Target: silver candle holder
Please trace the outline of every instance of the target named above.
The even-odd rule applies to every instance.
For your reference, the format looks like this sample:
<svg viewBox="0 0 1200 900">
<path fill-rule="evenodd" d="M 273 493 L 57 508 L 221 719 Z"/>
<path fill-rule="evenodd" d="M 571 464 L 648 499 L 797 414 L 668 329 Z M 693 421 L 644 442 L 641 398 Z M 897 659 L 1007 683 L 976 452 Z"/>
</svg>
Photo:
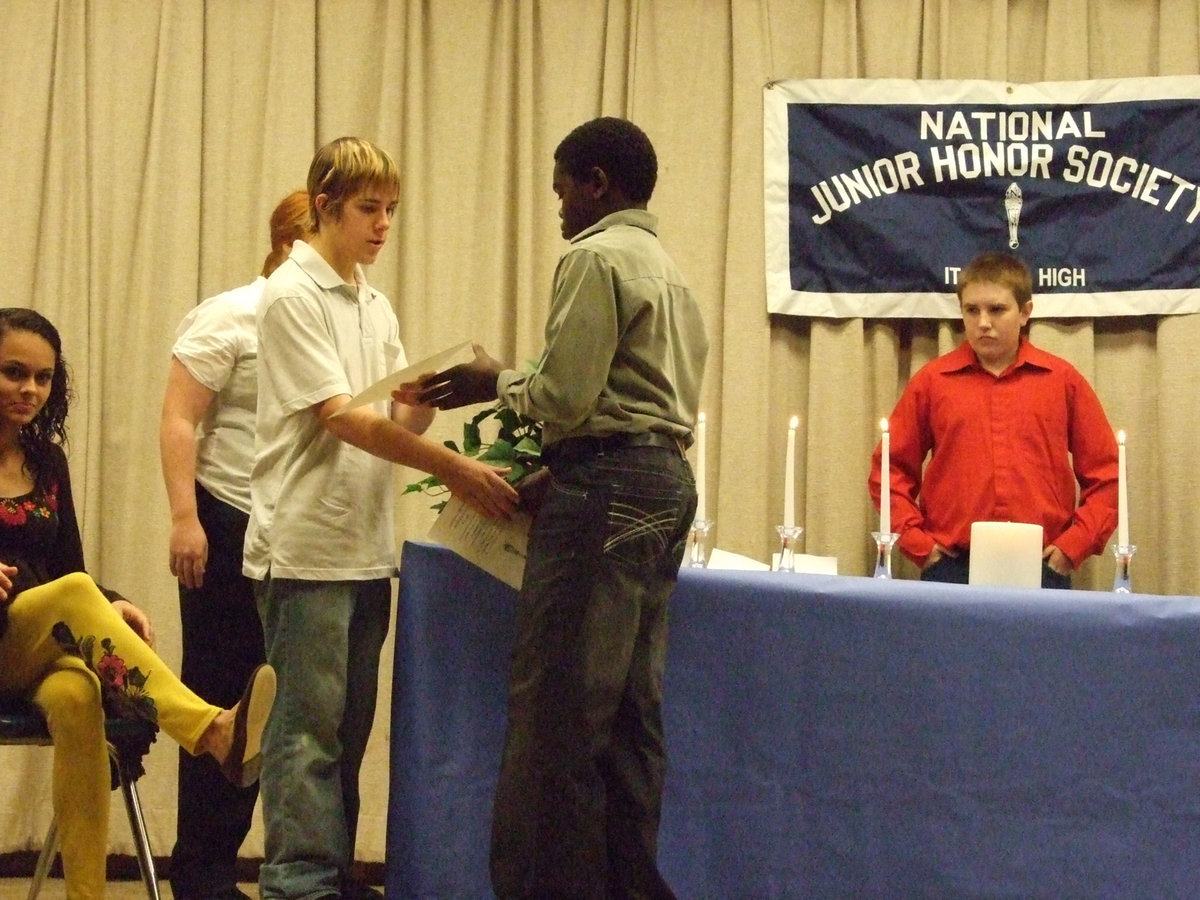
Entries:
<svg viewBox="0 0 1200 900">
<path fill-rule="evenodd" d="M 871 536 L 877 548 L 876 561 L 873 578 L 892 579 L 891 553 L 892 548 L 898 539 L 899 535 L 895 533 L 871 532 Z"/>
<path fill-rule="evenodd" d="M 691 550 L 688 564 L 690 568 L 707 568 L 707 540 L 709 532 L 715 523 L 713 519 L 695 519 L 692 525 L 691 532 Z"/>
<path fill-rule="evenodd" d="M 1116 562 L 1116 571 L 1114 580 L 1113 591 L 1120 593 L 1132 593 L 1130 569 L 1131 560 L 1137 549 L 1135 545 L 1127 545 L 1113 544 L 1112 549 Z"/>
</svg>

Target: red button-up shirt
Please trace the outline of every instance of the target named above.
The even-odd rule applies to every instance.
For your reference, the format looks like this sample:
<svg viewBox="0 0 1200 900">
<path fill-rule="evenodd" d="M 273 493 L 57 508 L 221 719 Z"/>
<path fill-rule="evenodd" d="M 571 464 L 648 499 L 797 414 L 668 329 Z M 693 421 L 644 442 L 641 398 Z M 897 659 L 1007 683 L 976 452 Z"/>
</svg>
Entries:
<svg viewBox="0 0 1200 900">
<path fill-rule="evenodd" d="M 1079 372 L 1066 361 L 1040 350 L 1022 338 L 1015 363 L 998 377 L 983 370 L 968 343 L 928 363 L 911 378 L 889 419 L 891 520 L 901 551 L 922 567 L 937 543 L 954 555 L 968 548 L 973 521 L 1011 521 L 1042 525 L 1044 546 L 1054 543 L 1077 567 L 1088 555 L 1101 553 L 1117 522 L 1117 446 L 1115 436 L 1095 392 Z M 877 509 L 880 496 L 881 447 L 876 445 L 868 487 Z"/>
</svg>

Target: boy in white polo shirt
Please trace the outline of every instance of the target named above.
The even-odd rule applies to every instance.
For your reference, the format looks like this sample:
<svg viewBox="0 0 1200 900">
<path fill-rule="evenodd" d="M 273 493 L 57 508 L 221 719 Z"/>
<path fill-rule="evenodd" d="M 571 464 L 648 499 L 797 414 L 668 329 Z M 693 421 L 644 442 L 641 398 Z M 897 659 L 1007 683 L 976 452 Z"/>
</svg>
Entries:
<svg viewBox="0 0 1200 900">
<path fill-rule="evenodd" d="M 516 508 L 518 497 L 500 470 L 462 456 L 422 436 L 436 410 L 383 401 L 334 416 L 355 394 L 406 363 L 389 299 L 367 285 L 361 266 L 373 263 L 385 243 L 399 192 L 399 171 L 387 153 L 362 138 L 339 138 L 318 151 L 309 169 L 308 186 L 314 235 L 309 242 L 297 241 L 288 260 L 271 276 L 258 309 L 259 377 L 255 464 L 251 476 L 251 516 L 245 546 L 244 573 L 255 580 L 268 657 L 279 673 L 276 707 L 264 736 L 262 794 L 267 843 L 259 881 L 263 898 L 334 898 L 354 890 L 349 882 L 359 807 L 358 775 L 375 711 L 379 654 L 390 621 L 390 579 L 395 573 L 391 463 L 402 463 L 436 475 L 473 509 L 487 516 L 509 516 Z"/>
</svg>

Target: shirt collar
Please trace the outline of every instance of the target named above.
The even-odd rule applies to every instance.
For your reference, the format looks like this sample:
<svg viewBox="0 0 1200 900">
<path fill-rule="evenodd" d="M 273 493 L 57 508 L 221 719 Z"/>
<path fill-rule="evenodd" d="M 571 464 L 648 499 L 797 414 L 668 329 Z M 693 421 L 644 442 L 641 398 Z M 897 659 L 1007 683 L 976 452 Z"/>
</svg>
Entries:
<svg viewBox="0 0 1200 900">
<path fill-rule="evenodd" d="M 616 211 L 604 217 L 594 224 L 583 230 L 571 239 L 571 243 L 575 243 L 591 235 L 617 225 L 629 225 L 643 229 L 653 234 L 657 234 L 657 216 L 643 209 L 630 208 Z"/>
<path fill-rule="evenodd" d="M 1017 356 L 1014 362 L 1002 375 L 1023 367 L 1029 367 L 1050 370 L 1052 366 L 1049 355 L 1031 344 L 1026 337 L 1022 336 L 1019 341 Z M 983 370 L 974 351 L 965 340 L 954 350 L 944 356 L 943 372 L 955 372 L 973 368 Z"/>
<path fill-rule="evenodd" d="M 349 288 L 352 295 L 358 297 L 358 286 L 365 283 L 365 277 L 360 265 L 356 264 L 354 271 L 354 284 L 348 284 L 317 251 L 301 239 L 297 239 L 293 244 L 289 259 L 294 260 L 307 275 L 323 290 L 332 290 L 340 288 Z"/>
</svg>

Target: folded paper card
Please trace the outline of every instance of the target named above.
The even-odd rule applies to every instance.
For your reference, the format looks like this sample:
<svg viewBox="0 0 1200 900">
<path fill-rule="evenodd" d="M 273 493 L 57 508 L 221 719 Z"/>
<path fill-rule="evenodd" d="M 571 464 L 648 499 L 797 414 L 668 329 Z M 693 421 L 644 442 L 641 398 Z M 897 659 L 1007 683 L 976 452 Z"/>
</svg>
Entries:
<svg viewBox="0 0 1200 900">
<path fill-rule="evenodd" d="M 510 586 L 519 590 L 523 579 L 531 517 L 524 513 L 518 512 L 508 519 L 495 519 L 485 518 L 471 509 L 457 497 L 451 497 L 429 531 L 429 537 Z"/>
<path fill-rule="evenodd" d="M 764 571 L 770 568 L 767 564 L 755 559 L 714 547 L 709 554 L 706 565 L 707 569 L 744 570 L 750 571 L 759 570 Z M 685 555 L 684 566 L 689 564 Z"/>
<path fill-rule="evenodd" d="M 392 392 L 404 383 L 412 381 L 421 375 L 440 371 L 451 366 L 470 361 L 475 358 L 471 341 L 465 341 L 388 375 L 373 384 L 355 396 L 334 415 L 340 415 L 346 411 L 382 400 L 390 398 Z"/>
<path fill-rule="evenodd" d="M 1039 525 L 1008 522 L 974 522 L 971 528 L 969 584 L 1002 587 L 1037 588 L 1041 585 L 1043 528 Z"/>
</svg>

